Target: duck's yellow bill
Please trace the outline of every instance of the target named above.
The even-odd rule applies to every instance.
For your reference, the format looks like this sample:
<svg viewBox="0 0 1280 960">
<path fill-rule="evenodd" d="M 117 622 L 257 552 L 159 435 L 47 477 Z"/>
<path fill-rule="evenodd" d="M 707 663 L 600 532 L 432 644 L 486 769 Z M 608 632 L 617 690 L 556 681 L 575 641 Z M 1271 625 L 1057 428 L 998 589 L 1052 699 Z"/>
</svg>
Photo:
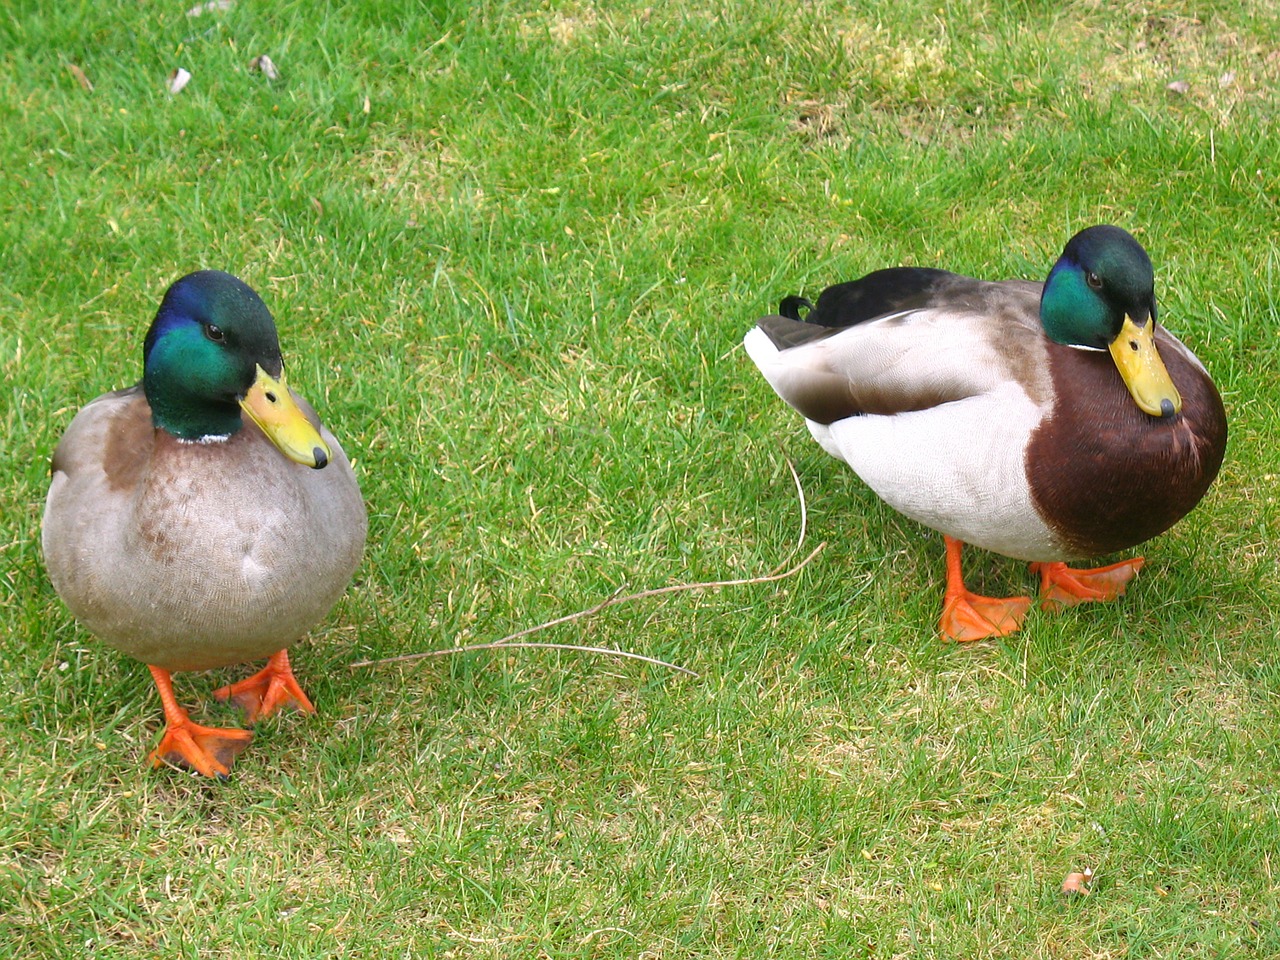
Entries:
<svg viewBox="0 0 1280 960">
<path fill-rule="evenodd" d="M 240 403 L 241 407 L 275 445 L 292 461 L 317 469 L 324 468 L 332 457 L 331 450 L 294 400 L 285 383 L 283 373 L 278 381 L 258 365 L 256 380 Z"/>
<path fill-rule="evenodd" d="M 1153 319 L 1140 327 L 1128 315 L 1119 334 L 1108 348 L 1124 382 L 1135 402 L 1146 413 L 1155 417 L 1171 417 L 1181 410 L 1182 400 L 1156 348 L 1154 334 L 1155 324 Z"/>
</svg>

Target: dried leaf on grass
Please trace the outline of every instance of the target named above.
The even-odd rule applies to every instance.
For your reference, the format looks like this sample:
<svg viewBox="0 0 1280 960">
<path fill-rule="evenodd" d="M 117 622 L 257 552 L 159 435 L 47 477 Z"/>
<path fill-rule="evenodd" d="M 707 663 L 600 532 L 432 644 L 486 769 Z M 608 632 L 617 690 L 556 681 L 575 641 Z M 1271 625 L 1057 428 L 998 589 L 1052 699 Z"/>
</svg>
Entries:
<svg viewBox="0 0 1280 960">
<path fill-rule="evenodd" d="M 81 67 L 72 63 L 68 63 L 64 65 L 68 72 L 86 92 L 93 92 L 94 86 Z"/>
<path fill-rule="evenodd" d="M 177 95 L 188 84 L 192 77 L 191 73 L 183 68 L 177 68 L 169 74 L 166 84 L 166 88 L 171 95 Z"/>
<path fill-rule="evenodd" d="M 269 56 L 263 54 L 253 59 L 249 65 L 250 70 L 260 72 L 269 80 L 274 81 L 279 78 L 279 73 L 277 67 Z"/>
<path fill-rule="evenodd" d="M 234 0 L 207 0 L 205 2 L 198 4 L 187 11 L 185 16 L 192 18 L 200 16 L 207 13 L 216 12 L 224 12 L 230 10 L 234 5 Z"/>
</svg>

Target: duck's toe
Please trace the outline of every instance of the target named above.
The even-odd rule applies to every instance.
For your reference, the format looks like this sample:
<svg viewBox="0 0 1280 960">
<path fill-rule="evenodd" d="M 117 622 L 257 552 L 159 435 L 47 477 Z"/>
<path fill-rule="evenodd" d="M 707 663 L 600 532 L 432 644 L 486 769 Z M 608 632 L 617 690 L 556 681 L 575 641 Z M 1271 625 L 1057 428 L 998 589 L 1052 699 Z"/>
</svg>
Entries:
<svg viewBox="0 0 1280 960">
<path fill-rule="evenodd" d="M 1007 635 L 1019 629 L 1031 605 L 1031 598 L 1022 596 L 1005 598 L 993 598 L 977 595 L 966 590 L 962 592 L 947 592 L 940 624 L 942 638 L 960 642 L 966 642 Z"/>
<path fill-rule="evenodd" d="M 1031 572 L 1041 575 L 1041 608 L 1048 611 L 1056 611 L 1085 602 L 1112 600 L 1124 594 L 1128 584 L 1144 565 L 1143 557 L 1135 557 L 1118 563 L 1091 569 L 1074 569 L 1061 562 L 1030 564 Z"/>
<path fill-rule="evenodd" d="M 248 746 L 252 739 L 252 731 L 206 727 L 187 720 L 177 724 L 170 723 L 156 749 L 149 755 L 154 766 L 168 765 L 195 771 L 205 776 L 225 778 L 238 755 Z"/>
<path fill-rule="evenodd" d="M 248 722 L 252 723 L 262 717 L 268 716 L 284 706 L 292 706 L 305 713 L 316 713 L 315 708 L 298 683 L 292 672 L 288 657 L 287 650 L 281 650 L 272 656 L 263 670 L 243 680 L 216 690 L 213 695 L 220 700 L 233 702 L 243 710 Z"/>
<path fill-rule="evenodd" d="M 248 730 L 211 728 L 194 723 L 176 700 L 169 671 L 154 665 L 148 665 L 161 698 L 166 720 L 166 729 L 159 744 L 149 756 L 154 766 L 169 765 L 197 771 L 204 776 L 226 778 L 233 762 L 252 740 L 252 733 Z"/>
</svg>

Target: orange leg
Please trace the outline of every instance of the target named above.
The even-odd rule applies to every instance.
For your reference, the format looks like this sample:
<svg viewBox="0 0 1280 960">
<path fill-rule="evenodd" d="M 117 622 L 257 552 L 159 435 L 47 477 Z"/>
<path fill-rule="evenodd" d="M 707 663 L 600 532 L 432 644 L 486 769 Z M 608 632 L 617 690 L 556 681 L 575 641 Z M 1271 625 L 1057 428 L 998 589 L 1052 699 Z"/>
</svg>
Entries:
<svg viewBox="0 0 1280 960">
<path fill-rule="evenodd" d="M 1030 597 L 991 598 L 973 594 L 964 585 L 961 568 L 962 542 L 944 535 L 947 563 L 947 583 L 940 626 L 943 638 L 963 642 L 1007 635 L 1017 630 L 1030 607 Z"/>
<path fill-rule="evenodd" d="M 314 707 L 295 679 L 290 666 L 287 650 L 281 650 L 272 656 L 263 670 L 243 680 L 215 691 L 214 696 L 221 701 L 232 700 L 243 709 L 249 723 L 269 715 L 285 705 L 291 704 L 304 713 L 316 713 Z"/>
<path fill-rule="evenodd" d="M 1145 561 L 1141 556 L 1107 566 L 1090 569 L 1074 569 L 1061 562 L 1031 563 L 1030 569 L 1041 576 L 1041 609 L 1055 611 L 1084 602 L 1110 600 L 1123 595 L 1129 582 L 1143 566 Z"/>
<path fill-rule="evenodd" d="M 234 759 L 248 746 L 253 734 L 248 730 L 211 728 L 195 724 L 176 701 L 169 672 L 153 665 L 148 665 L 160 695 L 166 720 L 166 729 L 159 744 L 149 756 L 154 766 L 165 764 L 192 769 L 206 776 L 226 778 Z"/>
</svg>

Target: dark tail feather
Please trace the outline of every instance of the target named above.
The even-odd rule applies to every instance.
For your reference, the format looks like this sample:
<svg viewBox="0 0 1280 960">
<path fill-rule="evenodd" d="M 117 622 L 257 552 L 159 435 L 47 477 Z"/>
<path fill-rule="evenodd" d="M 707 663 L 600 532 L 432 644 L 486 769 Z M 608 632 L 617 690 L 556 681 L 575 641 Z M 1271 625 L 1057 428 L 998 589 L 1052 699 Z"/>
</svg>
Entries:
<svg viewBox="0 0 1280 960">
<path fill-rule="evenodd" d="M 812 302 L 801 296 L 787 296 L 781 300 L 779 307 L 779 315 L 792 320 L 801 321 L 800 311 L 803 307 L 807 311 L 813 308 Z"/>
</svg>

